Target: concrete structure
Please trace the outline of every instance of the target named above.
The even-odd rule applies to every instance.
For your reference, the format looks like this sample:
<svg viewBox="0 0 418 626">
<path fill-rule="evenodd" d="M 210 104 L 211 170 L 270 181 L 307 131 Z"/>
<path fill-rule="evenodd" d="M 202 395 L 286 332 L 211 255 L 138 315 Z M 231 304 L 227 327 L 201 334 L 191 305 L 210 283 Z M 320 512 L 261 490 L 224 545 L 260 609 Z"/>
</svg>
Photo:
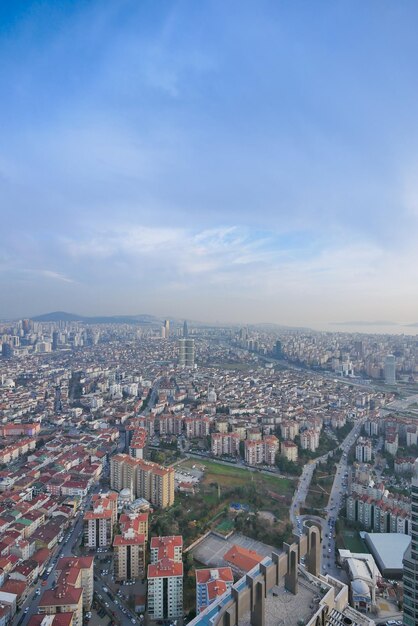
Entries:
<svg viewBox="0 0 418 626">
<path fill-rule="evenodd" d="M 179 344 L 179 354 L 178 363 L 180 367 L 194 368 L 195 359 L 195 344 L 194 339 L 187 338 L 179 339 L 178 346 Z"/>
<path fill-rule="evenodd" d="M 392 385 L 396 384 L 396 359 L 394 355 L 391 354 L 386 356 L 384 366 L 384 379 L 386 384 Z"/>
<path fill-rule="evenodd" d="M 418 626 L 418 458 L 415 463 L 415 474 L 412 479 L 411 490 L 412 512 L 412 523 L 411 542 L 404 555 L 403 564 L 404 603 L 404 626 Z"/>
<path fill-rule="evenodd" d="M 318 564 L 317 554 L 320 548 L 320 532 L 318 528 L 311 530 L 305 526 L 303 536 L 297 538 L 293 545 L 284 544 L 284 552 L 280 554 L 275 552 L 266 557 L 222 595 L 205 609 L 191 622 L 190 626 L 273 626 L 281 624 L 288 626 L 297 626 L 301 624 L 308 626 L 349 626 L 372 626 L 373 622 L 348 606 L 348 587 L 333 577 L 310 573 L 299 561 L 303 556 L 314 570 Z"/>
</svg>

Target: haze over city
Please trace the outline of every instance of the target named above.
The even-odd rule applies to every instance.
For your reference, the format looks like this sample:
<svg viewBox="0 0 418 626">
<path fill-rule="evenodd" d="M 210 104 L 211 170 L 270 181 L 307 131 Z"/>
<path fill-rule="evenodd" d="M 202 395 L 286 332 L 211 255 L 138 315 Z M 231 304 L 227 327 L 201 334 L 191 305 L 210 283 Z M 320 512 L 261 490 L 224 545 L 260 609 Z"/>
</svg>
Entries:
<svg viewBox="0 0 418 626">
<path fill-rule="evenodd" d="M 0 114 L 3 121 L 0 148 L 0 206 L 3 234 L 0 255 L 1 318 L 30 316 L 59 309 L 89 315 L 145 313 L 214 322 L 268 322 L 324 328 L 335 322 L 388 320 L 402 325 L 417 322 L 418 235 L 416 77 L 418 5 L 414 2 L 173 2 L 101 1 L 77 2 L 44 0 L 0 4 Z"/>
</svg>

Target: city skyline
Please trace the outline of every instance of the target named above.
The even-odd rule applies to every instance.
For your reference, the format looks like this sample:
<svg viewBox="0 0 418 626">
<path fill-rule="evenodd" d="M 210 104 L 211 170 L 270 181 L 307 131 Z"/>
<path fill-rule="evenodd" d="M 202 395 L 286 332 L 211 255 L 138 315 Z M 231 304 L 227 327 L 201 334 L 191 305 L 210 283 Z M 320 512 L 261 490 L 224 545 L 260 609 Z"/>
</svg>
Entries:
<svg viewBox="0 0 418 626">
<path fill-rule="evenodd" d="M 224 323 L 272 323 L 320 328 L 353 320 L 392 320 L 400 325 L 418 322 L 418 299 L 413 290 L 418 271 L 418 214 L 415 147 L 418 137 L 415 111 L 416 3 L 340 2 L 278 4 L 271 2 L 210 3 L 174 2 L 93 1 L 88 4 L 46 1 L 0 7 L 1 90 L 0 113 L 5 121 L 0 149 L 0 204 L 4 236 L 0 254 L 1 318 L 19 318 L 55 310 L 74 311 L 84 315 L 149 314 Z"/>
</svg>

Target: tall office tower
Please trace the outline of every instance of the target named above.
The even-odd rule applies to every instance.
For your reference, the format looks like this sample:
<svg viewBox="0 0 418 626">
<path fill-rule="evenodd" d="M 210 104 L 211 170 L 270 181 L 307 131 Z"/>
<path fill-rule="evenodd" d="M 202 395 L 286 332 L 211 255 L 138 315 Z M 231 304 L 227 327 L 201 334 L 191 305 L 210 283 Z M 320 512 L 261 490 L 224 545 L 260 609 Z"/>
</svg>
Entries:
<svg viewBox="0 0 418 626">
<path fill-rule="evenodd" d="M 6 342 L 3 342 L 2 345 L 2 357 L 7 358 L 11 358 L 12 356 L 12 348 L 10 344 Z"/>
<path fill-rule="evenodd" d="M 411 487 L 411 542 L 404 555 L 403 562 L 403 584 L 404 590 L 403 613 L 403 624 L 406 626 L 418 626 L 418 459 L 416 459 L 415 464 Z"/>
<path fill-rule="evenodd" d="M 54 330 L 52 334 L 52 350 L 54 351 L 58 349 L 59 338 L 59 334 L 58 331 Z"/>
<path fill-rule="evenodd" d="M 165 320 L 164 323 L 164 335 L 167 340 L 169 337 L 170 328 L 170 324 L 169 320 Z"/>
<path fill-rule="evenodd" d="M 363 355 L 363 342 L 360 340 L 356 340 L 358 341 L 354 341 L 354 350 L 359 357 L 362 357 Z"/>
<path fill-rule="evenodd" d="M 275 344 L 275 355 L 277 358 L 281 358 L 282 354 L 282 344 L 280 340 L 277 340 Z"/>
<path fill-rule="evenodd" d="M 189 334 L 188 329 L 187 321 L 185 319 L 183 326 L 183 337 L 186 338 L 187 338 Z"/>
<path fill-rule="evenodd" d="M 181 368 L 185 366 L 185 353 L 186 353 L 185 349 L 186 339 L 182 338 L 183 339 L 179 339 L 178 343 L 179 351 L 178 360 L 178 364 Z"/>
<path fill-rule="evenodd" d="M 178 362 L 179 366 L 183 367 L 194 368 L 195 348 L 194 339 L 183 339 L 185 338 L 179 340 L 179 357 Z"/>
<path fill-rule="evenodd" d="M 59 415 L 62 411 L 62 407 L 61 388 L 58 386 L 55 387 L 54 404 L 54 412 Z"/>
<path fill-rule="evenodd" d="M 385 359 L 384 370 L 384 378 L 386 384 L 392 384 L 392 385 L 396 383 L 396 360 L 394 355 L 387 355 Z"/>
</svg>

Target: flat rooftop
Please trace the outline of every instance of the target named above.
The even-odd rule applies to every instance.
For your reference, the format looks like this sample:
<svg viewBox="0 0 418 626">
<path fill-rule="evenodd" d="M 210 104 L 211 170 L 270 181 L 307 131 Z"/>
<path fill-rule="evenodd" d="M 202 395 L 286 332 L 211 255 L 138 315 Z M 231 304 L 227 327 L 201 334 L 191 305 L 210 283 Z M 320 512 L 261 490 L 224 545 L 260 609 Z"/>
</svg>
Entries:
<svg viewBox="0 0 418 626">
<path fill-rule="evenodd" d="M 403 567 L 402 562 L 404 554 L 410 543 L 411 539 L 409 535 L 394 533 L 365 533 L 365 540 L 383 575 L 383 570 L 402 570 Z"/>
<path fill-rule="evenodd" d="M 273 587 L 267 596 L 265 602 L 265 626 L 297 626 L 301 623 L 308 623 L 318 609 L 320 601 L 325 594 L 318 586 L 312 583 L 304 576 L 299 574 L 298 579 L 299 585 L 297 595 L 293 595 L 284 588 L 284 581 L 281 585 Z M 243 618 L 239 620 L 239 626 L 251 626 L 250 615 L 249 611 Z M 329 588 L 329 584 L 323 583 L 323 587 Z"/>
<path fill-rule="evenodd" d="M 238 545 L 249 550 L 253 550 L 263 557 L 270 557 L 273 551 L 282 552 L 273 547 L 245 536 L 239 533 L 235 533 L 227 539 L 224 539 L 212 533 L 211 533 L 192 550 L 193 556 L 197 561 L 209 567 L 221 567 L 231 565 L 224 560 L 224 555 L 231 549 L 233 545 Z"/>
</svg>

